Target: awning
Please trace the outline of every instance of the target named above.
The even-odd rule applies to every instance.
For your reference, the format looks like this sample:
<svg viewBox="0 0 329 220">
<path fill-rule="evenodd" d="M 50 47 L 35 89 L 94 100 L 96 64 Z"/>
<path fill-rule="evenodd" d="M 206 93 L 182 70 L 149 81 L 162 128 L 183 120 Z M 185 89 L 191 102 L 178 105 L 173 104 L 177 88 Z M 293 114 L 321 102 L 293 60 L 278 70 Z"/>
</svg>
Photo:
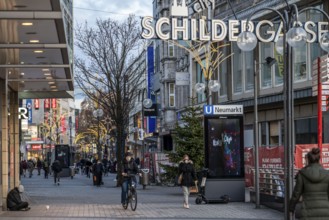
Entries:
<svg viewBox="0 0 329 220">
<path fill-rule="evenodd" d="M 148 137 L 144 138 L 144 141 L 147 142 L 157 142 L 158 141 L 158 137 L 151 136 L 153 137 Z"/>
</svg>

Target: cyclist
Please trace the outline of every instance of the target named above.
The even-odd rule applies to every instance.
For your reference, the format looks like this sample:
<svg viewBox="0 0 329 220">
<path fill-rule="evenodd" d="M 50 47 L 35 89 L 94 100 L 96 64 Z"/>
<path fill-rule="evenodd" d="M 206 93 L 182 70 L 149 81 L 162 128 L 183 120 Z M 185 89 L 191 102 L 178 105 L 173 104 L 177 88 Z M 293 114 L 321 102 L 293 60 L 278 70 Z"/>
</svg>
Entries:
<svg viewBox="0 0 329 220">
<path fill-rule="evenodd" d="M 138 167 L 133 158 L 131 152 L 126 152 L 125 155 L 125 157 L 122 164 L 122 174 L 123 178 L 122 187 L 122 193 L 121 202 L 123 205 L 126 204 L 127 201 L 126 200 L 128 188 L 128 185 L 129 181 L 135 181 L 133 182 L 137 183 L 135 176 L 131 176 L 131 175 L 135 175 L 140 172 L 139 171 Z"/>
</svg>

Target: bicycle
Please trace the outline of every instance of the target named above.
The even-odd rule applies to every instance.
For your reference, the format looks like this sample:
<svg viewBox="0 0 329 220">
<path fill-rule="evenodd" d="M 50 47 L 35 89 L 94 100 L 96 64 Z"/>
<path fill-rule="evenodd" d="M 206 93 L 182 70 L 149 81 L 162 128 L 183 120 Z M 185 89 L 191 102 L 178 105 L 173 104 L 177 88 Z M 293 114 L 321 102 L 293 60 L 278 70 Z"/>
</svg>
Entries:
<svg viewBox="0 0 329 220">
<path fill-rule="evenodd" d="M 137 207 L 137 196 L 136 183 L 131 179 L 136 176 L 133 174 L 131 174 L 127 177 L 129 177 L 128 184 L 128 189 L 126 197 L 126 203 L 123 204 L 123 208 L 126 209 L 128 208 L 129 202 L 132 210 L 133 211 L 135 211 Z"/>
</svg>

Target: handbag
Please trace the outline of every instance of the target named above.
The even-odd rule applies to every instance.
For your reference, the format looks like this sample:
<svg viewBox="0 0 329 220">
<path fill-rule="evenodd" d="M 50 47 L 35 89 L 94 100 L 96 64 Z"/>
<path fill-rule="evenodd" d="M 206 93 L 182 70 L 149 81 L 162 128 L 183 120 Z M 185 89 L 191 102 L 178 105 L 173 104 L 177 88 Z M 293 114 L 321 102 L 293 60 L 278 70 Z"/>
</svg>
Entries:
<svg viewBox="0 0 329 220">
<path fill-rule="evenodd" d="M 177 182 L 178 185 L 181 185 L 182 184 L 183 174 L 182 172 L 178 177 Z"/>
<path fill-rule="evenodd" d="M 190 189 L 190 193 L 198 193 L 198 187 L 196 183 L 195 182 L 195 186 L 191 186 Z"/>
</svg>

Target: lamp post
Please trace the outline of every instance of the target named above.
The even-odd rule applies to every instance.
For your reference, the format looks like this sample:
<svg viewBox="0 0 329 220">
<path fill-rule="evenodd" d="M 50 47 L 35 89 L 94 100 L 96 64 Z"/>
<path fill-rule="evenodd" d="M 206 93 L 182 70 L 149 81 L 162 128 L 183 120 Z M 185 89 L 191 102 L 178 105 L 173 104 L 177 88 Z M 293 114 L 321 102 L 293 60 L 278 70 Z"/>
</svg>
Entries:
<svg viewBox="0 0 329 220">
<path fill-rule="evenodd" d="M 211 65 L 208 70 L 208 72 L 205 79 L 205 83 L 196 83 L 195 85 L 195 89 L 198 94 L 200 94 L 204 93 L 206 98 L 206 101 L 207 105 L 210 104 L 210 92 L 218 92 L 220 88 L 220 82 L 219 84 L 218 80 L 214 80 L 210 79 L 212 75 L 213 71 L 213 67 Z"/>
<path fill-rule="evenodd" d="M 141 136 L 142 142 L 142 152 L 143 156 L 142 154 L 143 162 L 143 167 L 144 169 L 145 157 L 145 148 L 144 144 L 145 146 L 144 139 L 144 108 L 148 108 L 147 109 L 151 108 L 153 104 L 152 100 L 148 98 L 144 98 L 144 93 L 146 92 L 146 88 L 144 88 L 142 94 L 142 110 L 141 114 L 142 112 L 141 123 L 141 129 L 142 135 L 141 133 L 142 138 Z"/>
<path fill-rule="evenodd" d="M 73 154 L 72 150 L 73 152 L 72 139 L 72 118 L 73 117 L 69 116 L 69 123 L 70 135 L 69 139 L 70 137 L 70 152 L 71 157 L 70 159 L 72 165 L 73 163 Z"/>
<path fill-rule="evenodd" d="M 257 68 L 258 64 L 255 60 L 254 65 L 254 70 L 255 68 L 254 75 L 254 143 L 255 163 L 255 183 L 256 203 L 256 208 L 260 208 L 260 199 L 259 178 L 259 150 L 258 152 L 259 146 L 259 142 L 258 121 L 258 76 L 260 72 L 261 66 L 263 64 L 267 64 L 270 68 L 274 63 L 275 65 L 276 60 L 270 57 L 266 57 L 266 63 L 259 63 L 259 68 Z M 258 69 L 257 73 L 256 69 Z"/>
<path fill-rule="evenodd" d="M 102 117 L 104 112 L 103 111 L 102 109 L 97 109 L 93 112 L 93 116 L 96 118 L 97 118 L 98 125 L 97 136 L 97 152 L 98 158 L 100 161 L 101 157 L 101 153 L 100 138 L 100 128 L 99 123 L 100 121 L 100 117 Z"/>
<path fill-rule="evenodd" d="M 285 128 L 284 133 L 285 137 L 285 149 L 284 153 L 285 157 L 285 220 L 294 219 L 292 213 L 290 213 L 288 208 L 289 200 L 291 196 L 293 187 L 293 178 L 294 170 L 293 157 L 295 141 L 294 130 L 294 102 L 293 79 L 292 73 L 293 71 L 293 66 L 291 62 L 292 58 L 292 47 L 299 47 L 305 45 L 307 38 L 307 32 L 298 24 L 298 9 L 295 4 L 289 5 L 287 3 L 287 9 L 283 11 L 283 14 L 275 9 L 266 7 L 254 11 L 247 20 L 247 31 L 241 32 L 238 38 L 238 46 L 243 51 L 251 51 L 257 46 L 257 39 L 255 34 L 249 31 L 249 22 L 251 17 L 259 12 L 267 10 L 276 13 L 280 18 L 283 24 L 283 38 L 280 42 L 283 48 L 285 77 L 284 84 L 284 120 Z M 321 36 L 320 42 L 321 48 L 329 52 L 328 37 L 328 33 L 326 33 Z M 309 7 L 300 11 L 300 13 L 310 10 L 316 10 L 322 13 L 329 20 L 327 13 L 320 9 L 313 7 Z M 279 40 L 276 45 L 278 46 Z M 277 51 L 279 51 L 278 47 Z"/>
</svg>

